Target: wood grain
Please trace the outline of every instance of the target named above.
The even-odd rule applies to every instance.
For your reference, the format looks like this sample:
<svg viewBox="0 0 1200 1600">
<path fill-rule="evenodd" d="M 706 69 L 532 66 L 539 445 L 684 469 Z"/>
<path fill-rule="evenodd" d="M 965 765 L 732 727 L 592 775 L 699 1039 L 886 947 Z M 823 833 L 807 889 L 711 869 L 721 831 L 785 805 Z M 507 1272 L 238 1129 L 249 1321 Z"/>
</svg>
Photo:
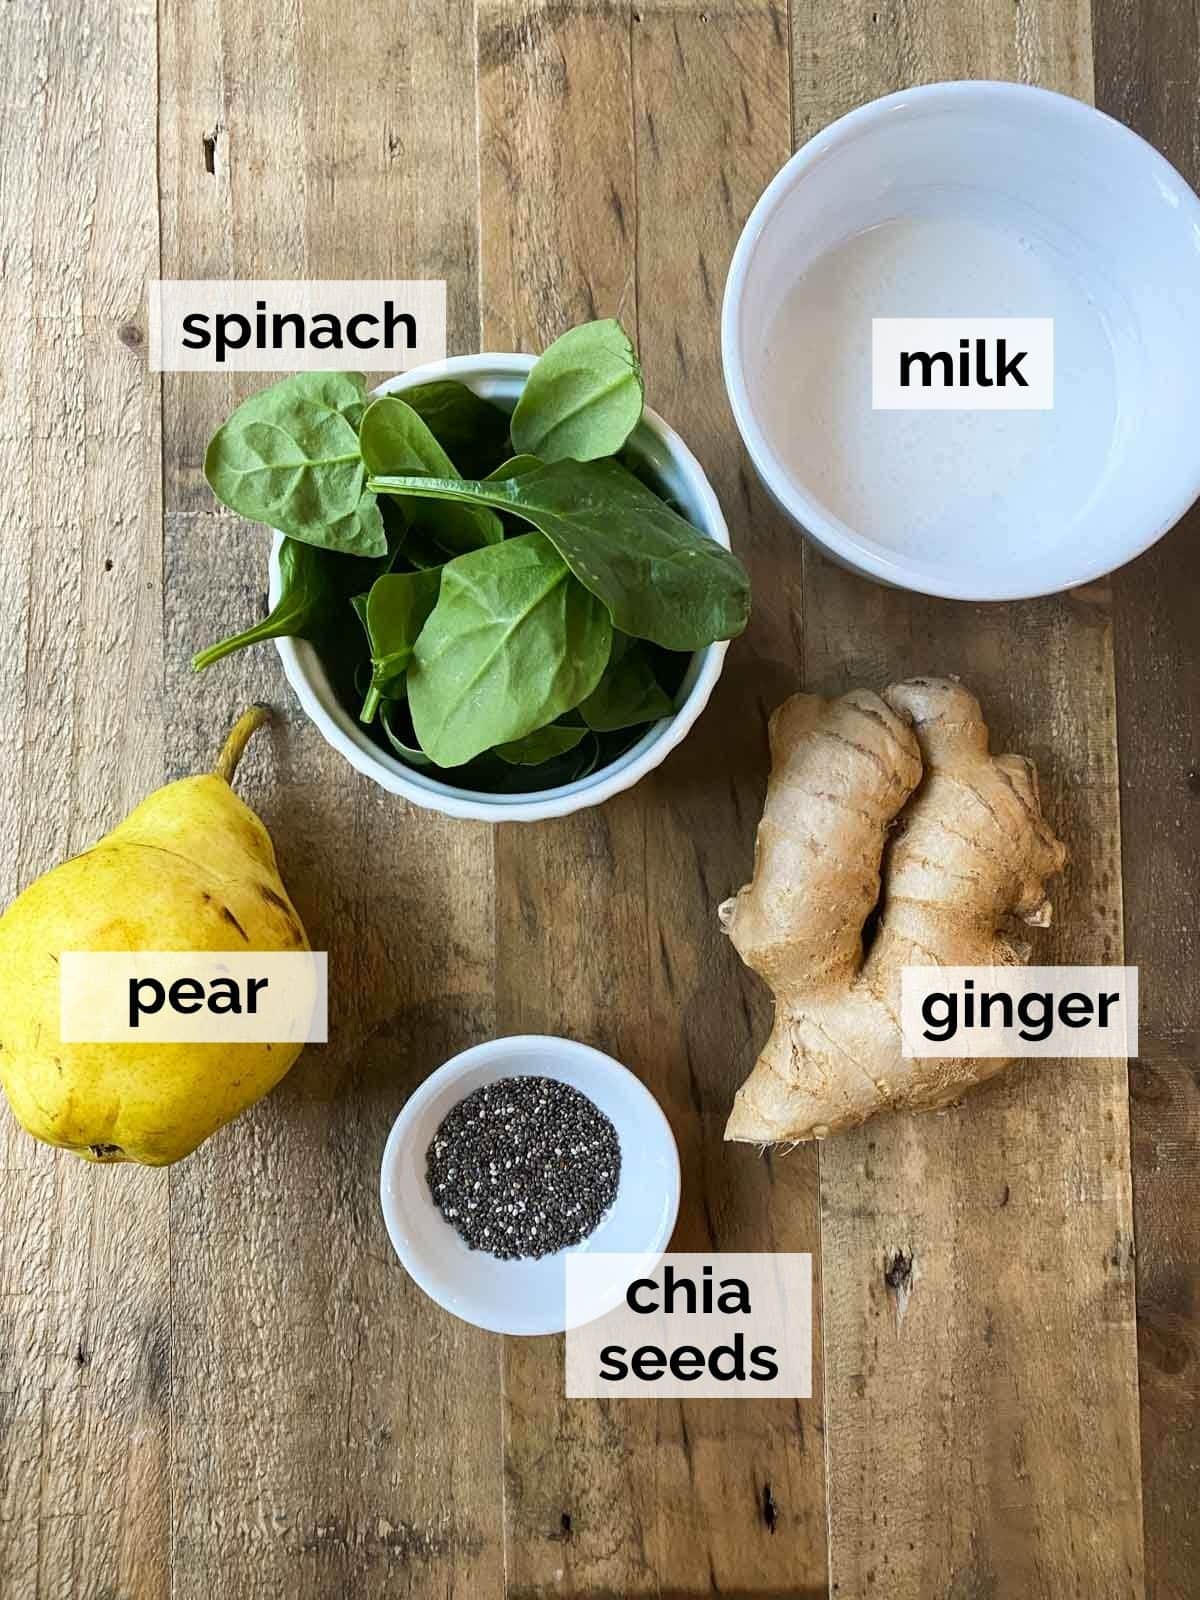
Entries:
<svg viewBox="0 0 1200 1600">
<path fill-rule="evenodd" d="M 1200 656 L 1196 650 L 1200 568 L 1200 513 L 1193 511 L 1160 545 L 1114 577 L 1118 722 L 1122 801 L 1126 955 L 1141 973 L 1141 1054 L 1130 1075 L 1137 1269 L 1147 1594 L 1155 1600 L 1192 1600 L 1200 1563 L 1200 1254 L 1196 1225 L 1200 1198 L 1200 1001 L 1195 977 L 1200 957 L 1200 850 Z M 1194 9 L 1155 0 L 1098 0 L 1095 9 L 1096 103 L 1155 143 L 1194 186 L 1200 183 L 1200 22 Z"/>
<path fill-rule="evenodd" d="M 316 947 L 330 952 L 330 1046 L 310 1049 L 278 1092 L 172 1174 L 172 1271 L 176 1364 L 173 1489 L 176 1596 L 489 1594 L 501 1592 L 499 1370 L 495 1343 L 435 1309 L 395 1261 L 378 1212 L 377 1171 L 387 1129 L 410 1089 L 447 1055 L 493 1032 L 492 840 L 486 829 L 413 810 L 357 777 L 298 711 L 270 646 L 224 661 L 197 681 L 186 664 L 193 649 L 255 616 L 265 584 L 265 537 L 215 510 L 199 476 L 200 448 L 235 387 L 210 378 L 172 377 L 165 382 L 168 764 L 177 772 L 210 759 L 224 725 L 248 700 L 267 697 L 281 714 L 274 737 L 252 749 L 238 787 L 272 829 L 285 879 Z M 474 99 L 471 6 L 314 7 L 298 19 L 291 6 L 222 4 L 211 13 L 171 3 L 163 11 L 163 272 L 173 276 L 448 278 L 452 337 L 458 348 L 476 347 Z"/>
<path fill-rule="evenodd" d="M 881 1591 L 902 1600 L 931 1595 L 1045 1596 L 1143 1593 L 1126 1085 L 1124 1063 L 1020 1065 L 958 1110 L 936 1118 L 885 1118 L 821 1148 L 831 1578 L 841 1600 Z M 1110 598 L 1107 588 L 1014 606 L 975 607 L 931 601 L 866 584 L 806 551 L 804 661 L 809 688 L 878 687 L 915 671 L 958 674 L 980 695 L 999 749 L 1015 748 L 1037 759 L 1047 810 L 1071 852 L 1071 866 L 1056 894 L 1056 932 L 1039 947 L 1046 961 L 1113 962 L 1121 960 L 1121 908 Z M 796 128 L 801 132 L 913 78 L 1028 78 L 1089 97 L 1088 7 L 1063 0 L 1028 5 L 911 3 L 853 8 L 816 2 L 795 7 Z"/>
<path fill-rule="evenodd" d="M 0 450 L 0 608 L 0 691 L 5 709 L 0 730 L 0 904 L 65 854 L 88 845 L 159 779 L 162 760 L 158 383 L 145 371 L 145 286 L 157 268 L 155 19 L 153 5 L 44 7 L 22 1 L 7 8 L 0 36 L 0 89 L 6 133 L 0 160 L 0 214 L 4 221 Z M 4 1110 L 0 1132 L 4 1219 L 0 1247 L 0 1593 L 18 1600 L 37 1595 L 166 1594 L 168 1583 L 168 1221 L 166 1174 L 94 1168 L 34 1144 Z"/>
<path fill-rule="evenodd" d="M 761 594 L 787 596 L 789 542 L 747 478 L 721 393 L 716 305 L 738 228 L 758 191 L 786 155 L 789 131 L 786 37 L 782 15 L 772 5 L 526 6 L 488 0 L 479 13 L 484 347 L 538 349 L 575 320 L 617 314 L 640 342 L 653 402 L 686 434 L 734 514 L 733 540 L 752 561 Z M 535 829 L 503 829 L 497 843 L 498 1018 L 505 1030 L 568 1032 L 609 1050 L 641 1073 L 663 1102 L 680 1142 L 685 1178 L 678 1248 L 815 1248 L 815 1164 L 802 1156 L 784 1165 L 722 1150 L 723 1116 L 752 1031 L 746 987 L 716 928 L 715 907 L 745 871 L 762 782 L 762 680 L 788 674 L 790 611 L 768 601 L 712 712 L 658 776 L 599 810 Z M 511 1341 L 506 1357 L 506 1529 L 512 1594 L 798 1593 L 825 1583 L 823 1463 L 816 1407 L 631 1402 L 590 1405 L 562 1400 L 561 1353 L 556 1344 Z"/>
</svg>

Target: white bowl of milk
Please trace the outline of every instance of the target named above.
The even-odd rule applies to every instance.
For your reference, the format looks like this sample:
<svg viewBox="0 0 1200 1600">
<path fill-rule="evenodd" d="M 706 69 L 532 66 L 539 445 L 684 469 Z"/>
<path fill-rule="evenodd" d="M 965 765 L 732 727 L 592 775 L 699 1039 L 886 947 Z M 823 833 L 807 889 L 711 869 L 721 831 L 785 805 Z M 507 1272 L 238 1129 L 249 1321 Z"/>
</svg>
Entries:
<svg viewBox="0 0 1200 1600">
<path fill-rule="evenodd" d="M 927 85 L 874 102 L 832 124 L 799 151 L 764 191 L 738 243 L 726 286 L 722 335 L 726 382 L 738 426 L 762 480 L 785 511 L 833 558 L 880 581 L 930 594 L 973 600 L 1003 600 L 1053 592 L 1102 576 L 1144 550 L 1172 526 L 1200 494 L 1200 200 L 1165 159 L 1130 130 L 1081 102 L 1023 85 L 974 82 Z M 1053 404 L 1044 409 L 947 409 L 872 408 L 872 322 L 881 318 L 1053 319 Z"/>
</svg>

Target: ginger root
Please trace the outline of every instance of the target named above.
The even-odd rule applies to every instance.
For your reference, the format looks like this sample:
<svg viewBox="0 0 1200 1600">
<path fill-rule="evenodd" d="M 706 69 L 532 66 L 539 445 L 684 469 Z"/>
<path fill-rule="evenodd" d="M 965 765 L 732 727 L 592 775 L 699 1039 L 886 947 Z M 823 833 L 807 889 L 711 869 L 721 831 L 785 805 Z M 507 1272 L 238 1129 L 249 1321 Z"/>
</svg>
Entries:
<svg viewBox="0 0 1200 1600">
<path fill-rule="evenodd" d="M 904 1059 L 899 1020 L 902 967 L 906 965 L 981 966 L 1021 963 L 1029 953 L 1011 938 L 1017 922 L 1044 927 L 1051 921 L 1044 880 L 1062 869 L 1067 853 L 1041 817 L 1035 767 L 1020 755 L 991 756 L 979 703 L 965 688 L 947 679 L 915 678 L 876 694 L 858 689 L 832 701 L 801 693 L 781 705 L 770 720 L 772 772 L 756 843 L 753 881 L 720 908 L 721 921 L 744 961 L 766 980 L 775 994 L 775 1025 L 755 1068 L 737 1095 L 724 1137 L 761 1143 L 822 1138 L 891 1107 L 919 1111 L 945 1107 L 1007 1065 L 1000 1059 Z M 864 925 L 876 923 L 864 952 Z"/>
</svg>

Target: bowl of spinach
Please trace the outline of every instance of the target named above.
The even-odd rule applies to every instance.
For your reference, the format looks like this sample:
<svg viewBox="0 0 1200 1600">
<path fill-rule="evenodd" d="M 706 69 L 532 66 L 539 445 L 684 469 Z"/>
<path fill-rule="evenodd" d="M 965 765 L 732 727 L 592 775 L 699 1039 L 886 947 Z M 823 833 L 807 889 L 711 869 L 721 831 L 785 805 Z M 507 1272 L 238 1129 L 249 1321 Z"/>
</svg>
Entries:
<svg viewBox="0 0 1200 1600">
<path fill-rule="evenodd" d="M 607 320 L 572 329 L 539 357 L 493 354 L 459 357 L 394 378 L 369 394 L 359 374 L 304 372 L 244 401 L 209 444 L 204 471 L 218 499 L 242 515 L 275 529 L 268 616 L 196 655 L 200 670 L 245 647 L 273 638 L 300 703 L 329 743 L 360 771 L 391 792 L 449 815 L 487 820 L 537 820 L 600 803 L 656 767 L 692 727 L 716 685 L 728 640 L 744 629 L 749 609 L 748 581 L 705 473 L 679 436 L 644 405 L 642 375 L 631 344 L 618 324 Z"/>
</svg>

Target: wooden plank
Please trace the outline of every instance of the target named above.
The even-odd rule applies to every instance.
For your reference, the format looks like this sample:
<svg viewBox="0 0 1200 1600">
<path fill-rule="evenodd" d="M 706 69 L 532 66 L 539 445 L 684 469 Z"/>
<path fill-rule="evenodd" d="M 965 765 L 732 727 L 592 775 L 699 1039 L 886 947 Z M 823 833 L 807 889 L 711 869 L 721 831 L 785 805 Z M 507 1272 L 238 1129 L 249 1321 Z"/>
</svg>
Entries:
<svg viewBox="0 0 1200 1600">
<path fill-rule="evenodd" d="M 576 320 L 617 314 L 640 342 L 653 401 L 678 425 L 709 468 L 765 599 L 748 640 L 736 646 L 717 705 L 661 774 L 601 809 L 555 823 L 501 830 L 497 846 L 498 1025 L 501 1031 L 562 1031 L 606 1048 L 640 1072 L 663 1102 L 680 1142 L 686 1182 L 678 1247 L 816 1249 L 814 1161 L 804 1155 L 782 1164 L 722 1149 L 722 1125 L 738 1071 L 747 1059 L 755 998 L 716 928 L 715 903 L 741 881 L 763 782 L 761 715 L 745 716 L 745 695 L 789 671 L 773 665 L 791 653 L 786 535 L 750 483 L 726 417 L 717 356 L 717 301 L 738 226 L 757 191 L 788 152 L 788 89 L 784 23 L 773 5 L 530 6 L 487 0 L 479 12 L 484 346 L 537 349 Z M 823 1451 L 817 1406 L 564 1402 L 559 1343 L 510 1340 L 505 1359 L 508 1576 L 511 1594 L 799 1593 L 825 1584 Z"/>
<path fill-rule="evenodd" d="M 636 334 L 634 267 L 621 235 L 621 219 L 633 216 L 634 183 L 628 14 L 623 6 L 530 7 L 486 2 L 479 7 L 482 344 L 485 349 L 538 349 L 566 327 L 595 315 L 618 314 Z M 497 1031 L 560 1033 L 582 1039 L 636 1065 L 645 1017 L 642 983 L 648 957 L 644 911 L 637 883 L 646 844 L 640 798 L 622 796 L 601 811 L 527 827 L 496 830 Z M 563 1397 L 561 1340 L 510 1340 L 503 1354 L 506 1577 L 510 1597 L 544 1592 L 642 1594 L 658 1588 L 654 1493 L 644 1468 L 656 1462 L 655 1406 L 569 1404 Z"/>
<path fill-rule="evenodd" d="M 1142 1593 L 1142 1568 L 1126 1081 L 1123 1063 L 1020 1065 L 958 1110 L 935 1118 L 882 1118 L 821 1148 L 831 1578 L 840 1600 L 883 1591 L 897 1600 L 935 1595 L 1045 1596 Z M 870 585 L 805 551 L 805 680 L 815 690 L 881 684 L 916 671 L 960 674 L 982 698 L 998 748 L 1015 748 L 1036 758 L 1050 815 L 1071 850 L 1071 868 L 1056 892 L 1055 933 L 1039 946 L 1048 961 L 1113 962 L 1121 960 L 1121 910 L 1110 602 L 1107 586 L 1026 605 L 983 607 L 936 602 Z M 1029 78 L 1086 97 L 1090 94 L 1088 7 L 1077 0 L 1043 0 L 1019 6 L 985 0 L 965 8 L 926 0 L 875 7 L 808 0 L 794 8 L 795 122 L 800 137 L 858 103 L 919 78 Z"/>
<path fill-rule="evenodd" d="M 715 908 L 746 879 L 765 779 L 765 720 L 770 703 L 799 685 L 792 602 L 799 595 L 794 533 L 757 486 L 727 411 L 719 353 L 719 297 L 740 227 L 758 194 L 788 153 L 790 133 L 786 7 L 768 0 L 746 4 L 665 4 L 638 9 L 633 38 L 636 127 L 639 340 L 651 403 L 677 428 L 703 462 L 725 510 L 735 546 L 750 568 L 755 607 L 747 635 L 732 645 L 713 704 L 646 793 L 646 889 L 650 944 L 651 1008 L 660 1035 L 654 1054 L 678 1136 L 690 1191 L 677 1238 L 678 1249 L 811 1251 L 814 1259 L 814 1300 L 821 1300 L 815 1151 L 770 1156 L 724 1143 L 724 1126 L 735 1089 L 754 1053 L 765 998 L 719 928 Z M 687 1517 L 676 1533 L 664 1579 L 692 1592 L 814 1594 L 827 1588 L 827 1548 L 820 1328 L 814 1339 L 813 1401 L 681 1406 L 678 1426 L 691 1441 L 691 1481 L 679 1484 Z"/>
<path fill-rule="evenodd" d="M 1117 700 L 1121 776 L 1126 954 L 1141 970 L 1141 1055 L 1130 1074 L 1137 1271 L 1147 1593 L 1157 1600 L 1184 1600 L 1194 1594 L 1200 1563 L 1200 1260 L 1195 1223 L 1200 1200 L 1200 999 L 1194 978 L 1200 958 L 1200 852 L 1196 849 L 1200 775 L 1195 732 L 1200 723 L 1200 676 L 1196 616 L 1200 582 L 1200 513 L 1194 511 L 1159 546 L 1114 577 Z M 1097 104 L 1151 140 L 1195 186 L 1200 180 L 1196 108 L 1200 87 L 1200 21 L 1194 11 L 1161 0 L 1097 0 L 1094 10 Z"/>
<path fill-rule="evenodd" d="M 284 876 L 316 946 L 330 951 L 332 1044 L 308 1051 L 280 1090 L 172 1175 L 172 1253 L 177 1382 L 173 1481 L 176 1596 L 496 1594 L 501 1592 L 499 1373 L 495 1344 L 435 1309 L 394 1260 L 379 1214 L 376 1173 L 387 1129 L 409 1091 L 448 1054 L 493 1032 L 492 840 L 486 829 L 410 809 L 354 774 L 298 712 L 270 647 L 223 662 L 197 681 L 186 666 L 193 648 L 254 616 L 265 581 L 265 536 L 215 511 L 198 475 L 204 440 L 230 402 L 235 385 L 207 376 L 166 380 L 168 758 L 174 772 L 210 759 L 225 723 L 249 700 L 266 697 L 281 713 L 276 732 L 251 750 L 239 787 L 273 831 Z M 447 277 L 451 286 L 451 336 L 458 349 L 477 346 L 473 51 L 470 4 L 363 7 L 220 4 L 205 11 L 171 0 L 163 14 L 163 267 L 168 276 Z"/>
<path fill-rule="evenodd" d="M 1200 1190 L 1200 1041 L 1195 1035 L 1159 1041 L 1142 1035 L 1139 1058 L 1130 1065 L 1130 1107 L 1137 1252 L 1139 1360 L 1147 1594 L 1155 1600 L 1193 1600 L 1200 1561 L 1200 1300 L 1195 1232 Z M 1144 870 L 1136 838 L 1129 844 L 1125 860 L 1132 860 L 1131 886 L 1142 904 Z M 1129 916 L 1130 956 L 1144 951 L 1143 928 Z M 1164 969 L 1142 957 L 1142 974 L 1159 974 Z M 1166 902 L 1157 902 L 1154 915 L 1161 915 Z"/>
<path fill-rule="evenodd" d="M 0 905 L 66 854 L 88 845 L 159 779 L 161 768 L 160 538 L 158 386 L 144 360 L 146 282 L 158 272 L 155 172 L 156 52 L 154 5 L 138 0 L 115 14 L 98 3 L 51 9 L 23 1 L 8 8 L 0 35 L 0 84 L 6 133 L 0 161 L 0 212 L 5 222 L 4 299 L 0 322 L 0 505 L 5 533 L 0 543 L 0 691 L 6 709 L 0 734 Z M 112 1593 L 166 1595 L 168 1547 L 167 1184 L 164 1174 L 123 1168 L 100 1170 L 35 1144 L 5 1111 L 0 1116 L 0 1171 L 4 1216 L 0 1268 L 0 1592 L 11 1597 Z"/>
</svg>

